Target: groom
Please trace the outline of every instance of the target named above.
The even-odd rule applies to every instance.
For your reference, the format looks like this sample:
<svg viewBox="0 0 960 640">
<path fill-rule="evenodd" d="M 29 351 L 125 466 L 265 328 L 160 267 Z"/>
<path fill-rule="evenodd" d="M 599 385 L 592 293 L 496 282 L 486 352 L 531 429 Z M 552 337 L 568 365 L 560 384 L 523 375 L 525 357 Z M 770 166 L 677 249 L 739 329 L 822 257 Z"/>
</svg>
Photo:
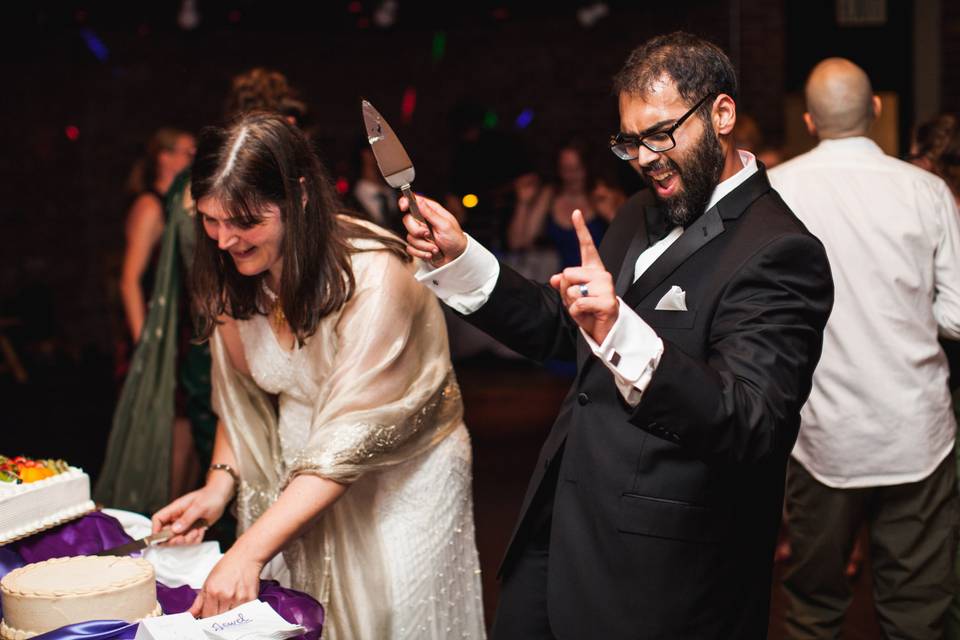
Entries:
<svg viewBox="0 0 960 640">
<path fill-rule="evenodd" d="M 580 239 L 582 265 L 552 277 L 549 287 L 525 280 L 461 231 L 454 217 L 434 202 L 423 198 L 419 206 L 432 229 L 406 215 L 410 254 L 428 261 L 417 276 L 466 319 L 532 359 L 576 358 L 578 374 L 543 448 L 501 569 L 503 584 L 493 635 L 497 639 L 560 638 L 752 639 L 766 637 L 774 543 L 780 519 L 786 462 L 797 435 L 800 408 L 808 394 L 834 292 L 825 252 L 769 186 L 762 164 L 734 147 L 736 80 L 729 58 L 715 46 L 687 33 L 652 38 L 633 52 L 614 81 L 619 97 L 621 132 L 611 140 L 611 149 L 644 176 L 652 188 L 636 195 L 620 210 L 598 251 L 577 212 L 572 219 Z"/>
</svg>

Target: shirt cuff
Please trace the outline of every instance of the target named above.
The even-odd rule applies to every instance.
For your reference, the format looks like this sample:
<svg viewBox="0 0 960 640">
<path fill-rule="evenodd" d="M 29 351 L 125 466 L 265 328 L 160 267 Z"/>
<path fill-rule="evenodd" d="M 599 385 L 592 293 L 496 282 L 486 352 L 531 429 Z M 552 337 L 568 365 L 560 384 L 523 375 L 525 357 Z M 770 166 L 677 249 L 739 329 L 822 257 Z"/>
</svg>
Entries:
<svg viewBox="0 0 960 640">
<path fill-rule="evenodd" d="M 586 332 L 581 329 L 582 334 L 596 357 L 600 359 L 612 373 L 618 389 L 626 402 L 633 408 L 641 401 L 643 393 L 649 384 L 662 356 L 664 349 L 663 343 L 654 330 L 618 297 L 619 311 L 617 320 L 601 344 L 597 344 Z"/>
<path fill-rule="evenodd" d="M 467 237 L 467 246 L 463 253 L 448 264 L 432 270 L 428 263 L 418 259 L 418 267 L 415 275 L 416 279 L 432 290 L 436 296 L 453 309 L 465 315 L 469 315 L 484 305 L 489 298 L 499 277 L 500 264 L 495 256 L 481 244 L 465 233 Z"/>
</svg>

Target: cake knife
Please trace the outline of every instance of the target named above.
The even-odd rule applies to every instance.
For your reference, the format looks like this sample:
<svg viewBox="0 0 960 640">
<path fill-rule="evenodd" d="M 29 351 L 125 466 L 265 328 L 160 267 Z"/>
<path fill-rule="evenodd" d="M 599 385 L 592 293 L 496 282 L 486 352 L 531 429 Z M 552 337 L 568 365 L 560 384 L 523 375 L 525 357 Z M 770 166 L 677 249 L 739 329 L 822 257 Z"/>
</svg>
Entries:
<svg viewBox="0 0 960 640">
<path fill-rule="evenodd" d="M 368 141 L 371 147 L 382 175 L 389 186 L 399 190 L 408 200 L 410 213 L 418 220 L 430 226 L 422 216 L 411 188 L 411 184 L 415 176 L 415 169 L 405 149 L 388 123 L 369 101 L 362 99 L 362 113 Z"/>
<path fill-rule="evenodd" d="M 415 176 L 415 171 L 409 156 L 388 123 L 369 101 L 362 99 L 362 113 L 368 140 L 378 164 L 380 171 L 388 185 L 401 191 L 410 201 L 410 212 L 421 221 L 422 219 L 411 189 L 411 184 Z"/>
<path fill-rule="evenodd" d="M 141 550 L 147 547 L 163 543 L 176 536 L 170 527 L 165 527 L 158 532 L 149 535 L 135 541 L 104 550 L 96 554 L 98 556 L 126 556 Z M 195 521 L 183 534 L 194 529 L 207 526 L 206 521 L 202 518 Z"/>
</svg>

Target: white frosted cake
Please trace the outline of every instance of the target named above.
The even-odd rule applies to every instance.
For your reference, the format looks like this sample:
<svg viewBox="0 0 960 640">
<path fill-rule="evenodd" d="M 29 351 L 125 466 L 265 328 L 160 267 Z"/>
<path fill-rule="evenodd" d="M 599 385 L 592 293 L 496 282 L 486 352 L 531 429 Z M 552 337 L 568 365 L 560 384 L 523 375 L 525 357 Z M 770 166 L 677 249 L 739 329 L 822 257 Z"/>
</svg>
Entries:
<svg viewBox="0 0 960 640">
<path fill-rule="evenodd" d="M 96 505 L 91 501 L 89 476 L 78 468 L 64 466 L 61 472 L 43 470 L 43 479 L 19 483 L 0 481 L 0 545 L 25 537 L 77 517 L 94 509 Z"/>
<path fill-rule="evenodd" d="M 79 556 L 53 559 L 24 566 L 9 573 L 0 581 L 0 596 L 2 600 L 3 618 L 0 624 L 0 636 L 5 640 L 23 640 L 67 625 L 90 620 L 122 620 L 133 622 L 162 614 L 156 598 L 156 586 L 153 565 L 141 558 L 102 556 Z"/>
</svg>

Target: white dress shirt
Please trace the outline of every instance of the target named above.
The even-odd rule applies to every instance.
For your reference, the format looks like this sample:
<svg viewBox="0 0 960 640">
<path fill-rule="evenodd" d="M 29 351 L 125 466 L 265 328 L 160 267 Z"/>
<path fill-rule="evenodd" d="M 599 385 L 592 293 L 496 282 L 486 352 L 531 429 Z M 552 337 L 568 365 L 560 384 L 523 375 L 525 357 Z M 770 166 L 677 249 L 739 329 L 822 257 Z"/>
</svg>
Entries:
<svg viewBox="0 0 960 640">
<path fill-rule="evenodd" d="M 620 393 L 632 407 L 638 404 L 658 365 L 663 352 L 663 343 L 651 327 L 618 297 L 619 307 L 618 318 L 601 345 L 581 330 L 582 334 L 594 353 L 612 372 Z M 485 304 L 493 290 L 499 277 L 499 262 L 487 249 L 468 236 L 467 248 L 458 258 L 437 269 L 429 270 L 429 265 L 421 261 L 416 277 L 434 291 L 436 295 L 448 305 L 462 314 L 469 315 Z M 709 209 L 757 171 L 756 158 L 748 152 L 740 151 L 743 168 L 716 186 L 705 210 Z M 635 263 L 634 282 L 684 233 L 682 228 L 676 227 L 665 237 L 642 252 Z"/>
<path fill-rule="evenodd" d="M 771 170 L 770 181 L 793 211 L 825 245 L 835 284 L 835 303 L 825 331 L 822 355 L 814 375 L 812 392 L 801 413 L 801 429 L 793 455 L 818 481 L 835 488 L 885 486 L 918 481 L 928 476 L 953 449 L 956 426 L 947 385 L 948 366 L 936 336 L 960 338 L 960 228 L 956 203 L 944 181 L 932 174 L 887 155 L 868 138 L 858 137 L 823 141 L 815 149 Z"/>
</svg>

